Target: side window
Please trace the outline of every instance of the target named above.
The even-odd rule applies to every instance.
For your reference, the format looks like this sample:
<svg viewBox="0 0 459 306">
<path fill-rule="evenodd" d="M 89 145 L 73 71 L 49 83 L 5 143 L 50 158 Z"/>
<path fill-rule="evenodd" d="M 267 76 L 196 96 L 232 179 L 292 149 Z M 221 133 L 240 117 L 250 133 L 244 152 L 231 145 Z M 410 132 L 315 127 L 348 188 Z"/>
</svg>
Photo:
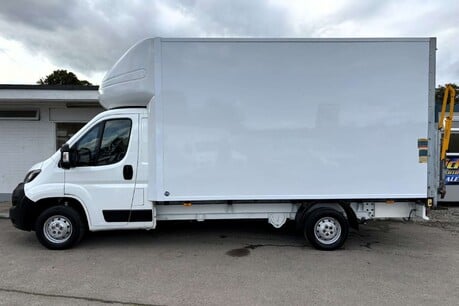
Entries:
<svg viewBox="0 0 459 306">
<path fill-rule="evenodd" d="M 87 132 L 73 147 L 76 151 L 78 156 L 76 166 L 97 166 L 113 164 L 122 160 L 127 152 L 132 124 L 130 119 L 112 119 L 100 123 Z"/>
<path fill-rule="evenodd" d="M 122 160 L 126 154 L 128 147 L 131 128 L 131 120 L 127 119 L 120 119 L 118 120 L 111 120 L 106 122 L 104 129 L 100 148 L 97 160 L 97 165 L 106 165 L 115 163 Z"/>
</svg>

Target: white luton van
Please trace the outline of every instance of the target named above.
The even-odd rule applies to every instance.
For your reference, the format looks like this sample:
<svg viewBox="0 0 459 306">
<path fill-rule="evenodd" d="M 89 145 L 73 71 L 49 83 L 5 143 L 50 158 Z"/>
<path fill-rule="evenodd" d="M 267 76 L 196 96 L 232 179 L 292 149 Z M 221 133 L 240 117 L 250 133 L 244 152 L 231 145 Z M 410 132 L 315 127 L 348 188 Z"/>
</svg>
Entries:
<svg viewBox="0 0 459 306">
<path fill-rule="evenodd" d="M 359 223 L 376 219 L 419 217 L 426 219 L 426 207 L 435 206 L 439 187 L 439 134 L 434 121 L 435 38 L 327 39 L 202 39 L 154 38 L 144 40 L 131 47 L 106 74 L 100 87 L 100 103 L 107 109 L 89 122 L 50 158 L 33 166 L 23 182 L 15 189 L 10 214 L 13 224 L 20 229 L 35 231 L 39 241 L 49 249 L 65 249 L 77 244 L 85 232 L 116 229 L 153 229 L 166 220 L 264 219 L 278 229 L 288 220 L 294 220 L 314 248 L 329 250 L 340 248 L 346 240 L 350 227 L 357 228 Z"/>
</svg>

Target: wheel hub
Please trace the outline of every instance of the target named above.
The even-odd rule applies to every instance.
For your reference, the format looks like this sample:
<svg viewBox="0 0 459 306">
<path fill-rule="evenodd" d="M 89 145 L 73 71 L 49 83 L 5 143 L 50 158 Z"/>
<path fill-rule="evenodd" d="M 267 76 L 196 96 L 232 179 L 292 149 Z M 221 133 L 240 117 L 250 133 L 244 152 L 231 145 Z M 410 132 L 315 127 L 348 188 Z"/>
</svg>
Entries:
<svg viewBox="0 0 459 306">
<path fill-rule="evenodd" d="M 317 240 L 323 244 L 331 244 L 335 242 L 340 238 L 341 234 L 341 227 L 339 222 L 335 219 L 331 217 L 323 217 L 316 222 L 315 227 L 315 236 Z"/>
<path fill-rule="evenodd" d="M 58 216 L 53 216 L 47 219 L 43 227 L 43 231 L 46 238 L 50 241 L 54 243 L 62 243 L 68 240 L 72 233 L 72 224 L 68 218 L 60 215 L 56 215 Z"/>
</svg>

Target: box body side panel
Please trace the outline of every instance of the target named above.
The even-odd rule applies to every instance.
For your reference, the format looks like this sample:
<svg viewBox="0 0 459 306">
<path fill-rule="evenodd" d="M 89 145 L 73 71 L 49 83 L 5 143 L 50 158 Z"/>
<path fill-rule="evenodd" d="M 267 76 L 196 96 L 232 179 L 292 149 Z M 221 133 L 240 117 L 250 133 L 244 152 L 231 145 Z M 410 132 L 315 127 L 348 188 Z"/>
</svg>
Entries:
<svg viewBox="0 0 459 306">
<path fill-rule="evenodd" d="M 150 174 L 156 180 L 157 190 L 148 197 L 154 201 L 235 199 L 300 199 L 423 198 L 427 196 L 427 163 L 419 163 L 417 139 L 428 137 L 429 83 L 429 40 L 422 41 L 341 41 L 337 42 L 303 41 L 296 42 L 254 41 L 231 42 L 219 41 L 163 41 L 161 45 L 161 95 L 154 109 L 161 108 L 161 122 L 154 122 L 161 126 L 161 137 L 154 142 L 161 148 L 161 156 Z"/>
</svg>

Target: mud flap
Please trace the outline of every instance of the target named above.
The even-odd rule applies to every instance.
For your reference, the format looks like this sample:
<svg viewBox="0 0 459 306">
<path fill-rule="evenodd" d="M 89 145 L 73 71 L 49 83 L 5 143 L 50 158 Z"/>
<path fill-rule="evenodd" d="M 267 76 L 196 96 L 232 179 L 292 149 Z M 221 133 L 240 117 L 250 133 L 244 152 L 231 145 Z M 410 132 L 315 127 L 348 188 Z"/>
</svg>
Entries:
<svg viewBox="0 0 459 306">
<path fill-rule="evenodd" d="M 429 220 L 429 219 L 426 214 L 426 208 L 424 204 L 415 204 L 415 216 L 424 220 Z"/>
</svg>

